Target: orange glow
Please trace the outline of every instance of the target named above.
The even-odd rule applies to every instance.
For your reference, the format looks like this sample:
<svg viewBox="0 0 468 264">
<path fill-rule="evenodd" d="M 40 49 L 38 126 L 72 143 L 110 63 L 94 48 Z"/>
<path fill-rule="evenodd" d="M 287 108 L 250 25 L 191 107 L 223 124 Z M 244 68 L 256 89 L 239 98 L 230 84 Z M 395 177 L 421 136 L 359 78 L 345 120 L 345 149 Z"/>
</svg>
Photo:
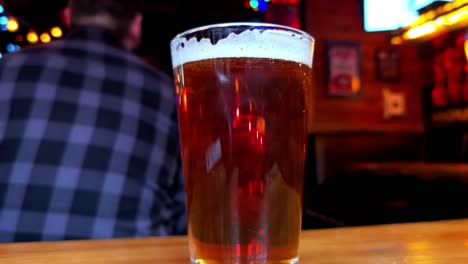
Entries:
<svg viewBox="0 0 468 264">
<path fill-rule="evenodd" d="M 407 244 L 406 247 L 409 250 L 414 251 L 418 251 L 430 248 L 431 246 L 431 245 L 430 241 L 415 241 Z"/>
<path fill-rule="evenodd" d="M 35 32 L 32 31 L 27 34 L 26 39 L 29 41 L 27 42 L 33 43 L 33 44 L 38 42 L 39 40 L 39 38 L 36 32 Z"/>
<path fill-rule="evenodd" d="M 464 45 L 464 49 L 466 58 L 468 59 L 468 40 L 465 40 Z"/>
<path fill-rule="evenodd" d="M 181 82 L 181 78 L 180 74 L 177 74 L 176 79 L 177 77 L 177 84 L 180 84 Z"/>
<path fill-rule="evenodd" d="M 404 38 L 409 39 L 415 39 L 423 36 L 428 35 L 434 32 L 437 28 L 434 22 L 431 21 L 416 27 L 410 29 L 405 33 Z"/>
<path fill-rule="evenodd" d="M 239 82 L 237 78 L 235 78 L 235 90 L 237 94 L 239 91 Z"/>
<path fill-rule="evenodd" d="M 466 0 L 456 0 L 456 1 L 447 3 L 440 7 L 431 11 L 426 12 L 420 15 L 408 28 L 400 37 L 403 39 L 400 39 L 395 37 L 391 39 L 392 44 L 401 44 L 402 40 L 411 40 L 429 36 L 434 33 L 438 33 L 450 30 L 452 26 L 456 25 L 463 26 L 466 22 L 468 18 L 468 6 L 466 6 Z"/>
<path fill-rule="evenodd" d="M 49 34 L 48 33 L 44 33 L 40 35 L 40 38 L 41 42 L 45 43 L 49 43 L 51 40 L 51 38 Z"/>
<path fill-rule="evenodd" d="M 465 7 L 453 12 L 446 17 L 446 24 L 448 25 L 452 25 L 457 23 L 467 18 L 468 14 L 468 7 Z"/>
<path fill-rule="evenodd" d="M 19 27 L 19 26 L 18 22 L 14 19 L 10 19 L 7 24 L 7 30 L 10 32 L 14 32 L 18 31 Z"/>
<path fill-rule="evenodd" d="M 187 112 L 188 110 L 187 96 L 186 93 L 183 93 L 183 108 L 184 112 Z"/>
<path fill-rule="evenodd" d="M 256 127 L 257 125 L 257 131 L 258 129 L 259 133 L 264 134 L 265 132 L 266 122 L 264 118 L 263 117 L 259 117 L 257 120 Z"/>
<path fill-rule="evenodd" d="M 393 37 L 391 40 L 391 44 L 395 45 L 399 45 L 403 43 L 403 39 L 400 37 Z"/>
<path fill-rule="evenodd" d="M 357 92 L 359 91 L 360 87 L 360 78 L 357 76 L 353 76 L 352 79 L 352 91 L 356 93 Z"/>
<path fill-rule="evenodd" d="M 59 27 L 53 27 L 51 30 L 51 35 L 56 38 L 58 38 L 62 37 L 63 33 L 62 29 Z"/>
</svg>

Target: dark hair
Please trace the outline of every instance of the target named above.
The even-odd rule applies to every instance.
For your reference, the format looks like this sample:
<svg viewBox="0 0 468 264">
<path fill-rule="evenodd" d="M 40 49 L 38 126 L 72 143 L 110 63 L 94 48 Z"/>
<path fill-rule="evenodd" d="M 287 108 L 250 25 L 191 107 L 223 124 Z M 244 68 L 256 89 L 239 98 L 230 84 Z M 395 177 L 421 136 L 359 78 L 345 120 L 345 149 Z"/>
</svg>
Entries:
<svg viewBox="0 0 468 264">
<path fill-rule="evenodd" d="M 119 36 L 124 37 L 128 32 L 130 25 L 130 23 L 141 10 L 141 0 L 71 0 L 70 6 L 71 8 L 71 22 L 73 26 L 77 25 L 82 18 L 104 15 L 108 16 L 111 20 L 113 29 Z"/>
</svg>

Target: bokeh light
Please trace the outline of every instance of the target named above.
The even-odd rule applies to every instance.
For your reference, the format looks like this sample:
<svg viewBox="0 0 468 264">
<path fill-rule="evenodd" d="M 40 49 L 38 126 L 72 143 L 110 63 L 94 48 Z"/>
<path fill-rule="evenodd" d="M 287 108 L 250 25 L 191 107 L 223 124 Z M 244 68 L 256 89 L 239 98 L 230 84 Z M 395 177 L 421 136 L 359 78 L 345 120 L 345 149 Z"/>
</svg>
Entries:
<svg viewBox="0 0 468 264">
<path fill-rule="evenodd" d="M 51 35 L 56 38 L 58 38 L 62 37 L 63 33 L 62 29 L 59 27 L 53 27 L 51 30 Z"/>
<path fill-rule="evenodd" d="M 14 19 L 10 19 L 7 23 L 7 30 L 11 32 L 16 32 L 17 30 L 18 32 L 19 26 L 18 22 Z"/>
<path fill-rule="evenodd" d="M 0 19 L 0 25 L 5 25 L 5 26 L 7 25 L 9 20 L 7 19 L 9 18 L 5 16 L 1 16 Z"/>
<path fill-rule="evenodd" d="M 264 1 L 260 1 L 258 6 L 258 10 L 261 12 L 265 12 L 268 6 L 268 4 Z"/>
<path fill-rule="evenodd" d="M 15 45 L 11 43 L 8 43 L 6 46 L 7 53 L 8 52 L 14 52 L 16 49 Z"/>
<path fill-rule="evenodd" d="M 259 5 L 259 4 L 258 0 L 250 0 L 250 5 L 252 9 L 257 9 Z"/>
<path fill-rule="evenodd" d="M 29 32 L 26 37 L 28 41 L 29 42 L 33 44 L 38 42 L 39 40 L 39 38 L 36 32 Z"/>
<path fill-rule="evenodd" d="M 51 38 L 49 34 L 47 33 L 42 33 L 40 36 L 40 38 L 41 42 L 45 43 L 49 43 L 51 40 Z"/>
</svg>

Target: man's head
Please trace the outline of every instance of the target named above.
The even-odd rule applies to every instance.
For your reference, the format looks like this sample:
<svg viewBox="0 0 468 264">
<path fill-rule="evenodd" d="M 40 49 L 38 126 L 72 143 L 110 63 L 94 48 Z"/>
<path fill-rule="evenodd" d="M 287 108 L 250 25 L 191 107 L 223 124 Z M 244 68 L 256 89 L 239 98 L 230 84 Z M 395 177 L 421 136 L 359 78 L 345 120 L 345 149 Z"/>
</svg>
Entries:
<svg viewBox="0 0 468 264">
<path fill-rule="evenodd" d="M 65 20 L 68 20 L 71 26 L 86 25 L 95 25 L 109 28 L 121 37 L 126 47 L 130 49 L 134 49 L 140 44 L 141 36 L 141 30 L 142 16 L 140 12 L 141 1 L 137 0 L 71 0 L 69 6 L 65 11 Z"/>
</svg>

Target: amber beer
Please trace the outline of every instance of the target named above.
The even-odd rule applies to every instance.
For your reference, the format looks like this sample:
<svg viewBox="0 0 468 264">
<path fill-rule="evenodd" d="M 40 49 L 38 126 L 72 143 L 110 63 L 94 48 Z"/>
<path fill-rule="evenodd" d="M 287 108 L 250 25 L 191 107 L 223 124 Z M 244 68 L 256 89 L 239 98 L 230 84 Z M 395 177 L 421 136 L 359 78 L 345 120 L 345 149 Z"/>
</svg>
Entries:
<svg viewBox="0 0 468 264">
<path fill-rule="evenodd" d="M 196 29 L 178 36 L 171 44 L 175 78 L 182 147 L 182 155 L 185 178 L 190 250 L 192 263 L 297 263 L 301 221 L 303 178 L 306 140 L 307 116 L 306 93 L 311 85 L 312 38 L 303 32 L 275 25 L 255 24 L 228 24 Z M 213 41 L 213 34 L 220 38 Z"/>
</svg>

